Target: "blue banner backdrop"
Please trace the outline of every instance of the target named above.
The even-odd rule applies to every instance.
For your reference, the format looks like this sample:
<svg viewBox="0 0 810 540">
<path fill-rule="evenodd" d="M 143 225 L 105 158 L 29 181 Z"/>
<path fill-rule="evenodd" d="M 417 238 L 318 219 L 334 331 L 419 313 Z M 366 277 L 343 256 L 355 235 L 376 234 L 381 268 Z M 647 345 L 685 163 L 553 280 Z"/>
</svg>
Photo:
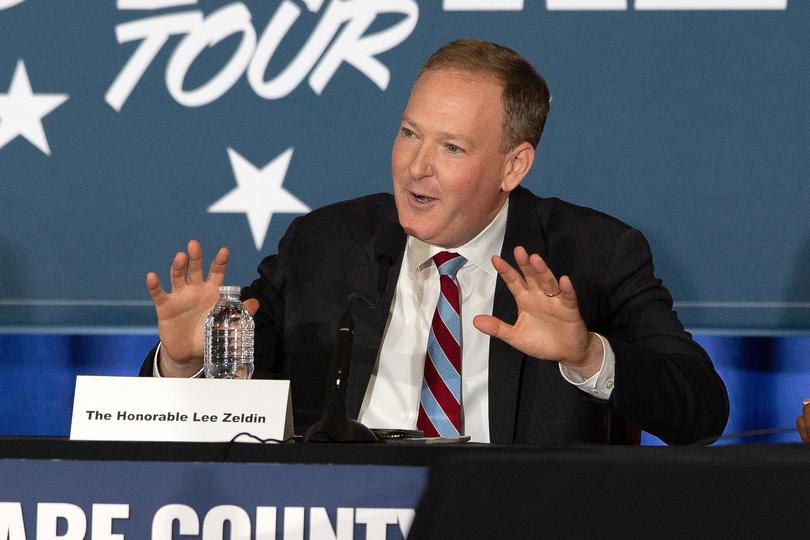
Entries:
<svg viewBox="0 0 810 540">
<path fill-rule="evenodd" d="M 260 0 L 131 0 L 79 2 L 0 0 L 0 179 L 4 203 L 0 212 L 0 325 L 7 331 L 153 328 L 154 317 L 143 282 L 147 270 L 166 271 L 173 254 L 191 238 L 199 238 L 210 255 L 221 244 L 233 248 L 230 283 L 249 283 L 260 256 L 271 251 L 295 214 L 342 199 L 390 189 L 389 152 L 414 77 L 425 58 L 440 45 L 461 35 L 501 41 L 526 55 L 547 78 L 553 93 L 552 109 L 535 168 L 525 184 L 536 192 L 603 209 L 646 232 L 652 245 L 659 274 L 672 291 L 685 324 L 691 328 L 760 332 L 806 332 L 810 325 L 810 232 L 805 216 L 810 194 L 810 115 L 805 103 L 810 92 L 808 2 L 780 0 Z"/>
</svg>

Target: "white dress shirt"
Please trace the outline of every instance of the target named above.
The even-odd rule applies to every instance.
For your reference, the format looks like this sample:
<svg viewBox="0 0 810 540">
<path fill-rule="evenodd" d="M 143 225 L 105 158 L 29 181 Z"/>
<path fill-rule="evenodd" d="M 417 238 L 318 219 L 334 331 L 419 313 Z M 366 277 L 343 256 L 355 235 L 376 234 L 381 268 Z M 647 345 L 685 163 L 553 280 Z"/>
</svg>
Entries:
<svg viewBox="0 0 810 540">
<path fill-rule="evenodd" d="M 372 428 L 391 428 L 414 429 L 416 425 L 429 330 L 439 293 L 439 273 L 431 257 L 444 249 L 408 237 L 404 257 L 380 351 L 360 410 L 359 421 Z M 461 296 L 462 342 L 462 401 L 464 434 L 470 436 L 472 441 L 489 442 L 488 391 L 489 336 L 477 330 L 472 323 L 474 316 L 481 314 L 492 314 L 497 273 L 491 263 L 491 256 L 501 252 L 506 226 L 508 201 L 493 220 L 481 233 L 464 245 L 452 250 L 467 259 L 457 274 Z M 600 336 L 605 350 L 602 368 L 598 373 L 586 380 L 560 366 L 564 378 L 584 391 L 603 399 L 609 398 L 613 386 L 614 358 L 608 342 Z"/>
</svg>

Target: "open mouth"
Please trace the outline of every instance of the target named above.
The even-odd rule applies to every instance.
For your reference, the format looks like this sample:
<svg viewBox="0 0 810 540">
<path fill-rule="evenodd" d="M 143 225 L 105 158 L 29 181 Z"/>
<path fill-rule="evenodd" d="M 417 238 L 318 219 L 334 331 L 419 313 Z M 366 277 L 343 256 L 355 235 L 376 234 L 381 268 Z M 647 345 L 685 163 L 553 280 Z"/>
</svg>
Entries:
<svg viewBox="0 0 810 540">
<path fill-rule="evenodd" d="M 413 193 L 413 196 L 418 202 L 423 203 L 428 203 L 433 201 L 437 199 L 436 198 L 427 196 L 427 195 Z"/>
</svg>

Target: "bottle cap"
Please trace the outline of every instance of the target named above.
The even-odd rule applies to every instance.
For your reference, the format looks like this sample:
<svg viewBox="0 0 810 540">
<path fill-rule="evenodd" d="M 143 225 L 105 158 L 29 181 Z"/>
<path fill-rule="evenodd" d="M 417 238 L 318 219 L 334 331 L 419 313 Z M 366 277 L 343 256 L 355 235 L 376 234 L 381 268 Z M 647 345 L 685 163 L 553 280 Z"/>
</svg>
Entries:
<svg viewBox="0 0 810 540">
<path fill-rule="evenodd" d="M 220 286 L 218 290 L 220 295 L 234 295 L 239 296 L 241 289 L 239 286 Z"/>
</svg>

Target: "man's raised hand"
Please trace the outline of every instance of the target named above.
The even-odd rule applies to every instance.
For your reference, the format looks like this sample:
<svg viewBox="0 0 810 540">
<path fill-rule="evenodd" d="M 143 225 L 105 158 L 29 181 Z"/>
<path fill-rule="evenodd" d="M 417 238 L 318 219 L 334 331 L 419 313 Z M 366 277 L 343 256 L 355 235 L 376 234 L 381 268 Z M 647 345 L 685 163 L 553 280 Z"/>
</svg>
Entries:
<svg viewBox="0 0 810 540">
<path fill-rule="evenodd" d="M 492 258 L 492 263 L 515 299 L 518 310 L 517 320 L 512 326 L 493 316 L 479 315 L 474 318 L 474 326 L 484 333 L 502 340 L 523 353 L 536 358 L 558 361 L 587 379 L 600 369 L 603 353 L 601 341 L 595 334 L 589 333 L 580 314 L 574 289 L 568 276 L 563 276 L 558 280 L 538 254 L 529 255 L 521 245 L 514 249 L 515 260 L 519 267 L 520 273 L 497 255 Z"/>
<path fill-rule="evenodd" d="M 229 256 L 228 248 L 220 248 L 210 266 L 207 278 L 203 277 L 203 256 L 201 247 L 198 241 L 192 240 L 188 243 L 187 252 L 179 252 L 175 255 L 170 272 L 171 293 L 162 289 L 157 273 L 149 272 L 146 277 L 146 285 L 155 305 L 158 321 L 158 330 L 161 341 L 161 354 L 159 367 L 162 376 L 190 376 L 201 368 L 204 343 L 204 321 L 210 309 L 219 299 L 218 289 L 223 284 Z M 246 302 L 249 311 L 254 314 L 258 306 L 258 302 L 254 300 Z"/>
</svg>

